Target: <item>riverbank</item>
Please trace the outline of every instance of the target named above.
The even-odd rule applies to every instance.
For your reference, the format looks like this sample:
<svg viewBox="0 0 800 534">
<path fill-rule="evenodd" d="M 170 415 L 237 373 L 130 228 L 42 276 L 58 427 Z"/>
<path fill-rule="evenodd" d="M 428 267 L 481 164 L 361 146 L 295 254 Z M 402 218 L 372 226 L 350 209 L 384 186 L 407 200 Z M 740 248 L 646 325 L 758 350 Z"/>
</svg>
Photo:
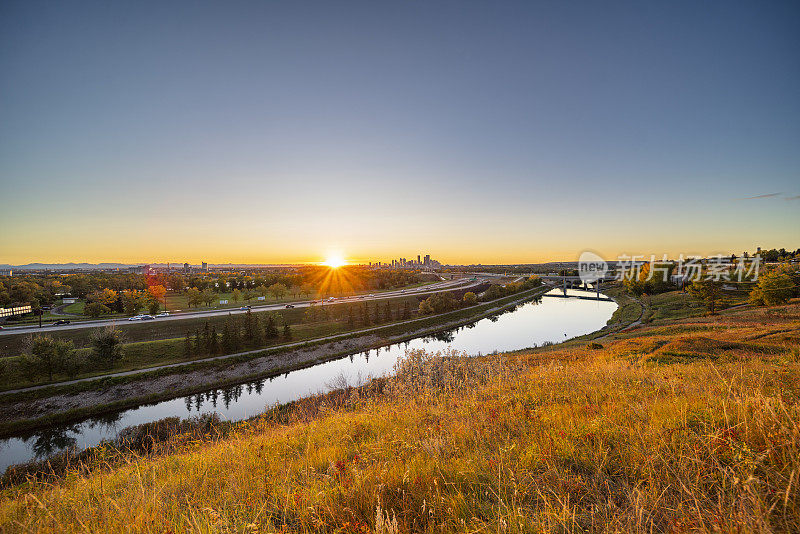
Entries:
<svg viewBox="0 0 800 534">
<path fill-rule="evenodd" d="M 645 324 L 595 346 L 550 346 L 513 354 L 461 359 L 415 358 L 379 391 L 351 390 L 317 401 L 300 402 L 255 420 L 236 424 L 223 438 L 175 441 L 169 455 L 143 454 L 109 466 L 100 456 L 95 465 L 62 478 L 26 483 L 6 490 L 0 498 L 0 523 L 20 530 L 75 531 L 229 530 L 234 531 L 382 531 L 396 523 L 396 532 L 439 531 L 588 531 L 604 528 L 621 531 L 797 531 L 800 527 L 800 498 L 796 489 L 800 458 L 800 301 L 765 309 L 739 308 L 712 316 L 691 316 Z"/>
<path fill-rule="evenodd" d="M 539 296 L 551 288 L 543 287 L 468 308 L 397 324 L 372 328 L 326 340 L 293 344 L 291 349 L 282 348 L 254 351 L 211 358 L 210 359 L 115 376 L 84 380 L 70 384 L 36 388 L 0 396 L 0 438 L 58 423 L 63 423 L 114 412 L 142 404 L 151 403 L 282 374 L 360 352 L 453 328 L 499 312 Z"/>
</svg>

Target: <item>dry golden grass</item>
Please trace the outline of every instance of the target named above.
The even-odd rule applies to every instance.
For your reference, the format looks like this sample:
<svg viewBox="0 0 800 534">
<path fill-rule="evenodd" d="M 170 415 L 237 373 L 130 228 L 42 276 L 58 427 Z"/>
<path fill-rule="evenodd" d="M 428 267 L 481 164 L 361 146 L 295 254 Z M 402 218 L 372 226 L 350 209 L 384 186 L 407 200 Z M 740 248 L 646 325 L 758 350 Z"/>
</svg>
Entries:
<svg viewBox="0 0 800 534">
<path fill-rule="evenodd" d="M 0 523 L 4 531 L 109 532 L 565 532 L 800 531 L 800 379 L 800 304 L 764 310 L 735 310 L 717 317 L 691 319 L 672 326 L 645 327 L 599 349 L 547 348 L 520 354 L 473 359 L 412 355 L 391 383 L 297 404 L 290 412 L 240 425 L 229 437 L 215 442 L 182 442 L 180 453 L 129 458 L 123 465 L 101 467 L 48 482 L 31 482 L 4 490 L 0 503 Z"/>
</svg>

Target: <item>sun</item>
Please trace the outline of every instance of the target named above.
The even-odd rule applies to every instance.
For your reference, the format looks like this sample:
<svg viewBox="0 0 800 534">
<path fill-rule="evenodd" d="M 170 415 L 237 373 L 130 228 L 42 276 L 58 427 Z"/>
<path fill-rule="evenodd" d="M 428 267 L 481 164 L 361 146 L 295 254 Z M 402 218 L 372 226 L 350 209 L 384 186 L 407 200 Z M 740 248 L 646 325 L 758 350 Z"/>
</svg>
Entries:
<svg viewBox="0 0 800 534">
<path fill-rule="evenodd" d="M 340 254 L 330 254 L 322 264 L 332 268 L 338 268 L 347 264 L 345 260 Z"/>
</svg>

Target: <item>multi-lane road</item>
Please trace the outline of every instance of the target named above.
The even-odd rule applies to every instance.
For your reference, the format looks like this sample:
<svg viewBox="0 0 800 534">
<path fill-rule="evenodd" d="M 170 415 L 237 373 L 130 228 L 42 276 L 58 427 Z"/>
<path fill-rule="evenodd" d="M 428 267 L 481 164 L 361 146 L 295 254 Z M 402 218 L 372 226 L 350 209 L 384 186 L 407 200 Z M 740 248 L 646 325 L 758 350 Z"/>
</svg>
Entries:
<svg viewBox="0 0 800 534">
<path fill-rule="evenodd" d="M 383 292 L 372 295 L 367 294 L 339 297 L 332 301 L 316 299 L 276 304 L 254 305 L 250 308 L 253 313 L 286 309 L 287 305 L 296 308 L 302 308 L 314 305 L 324 305 L 353 302 L 364 302 L 413 295 L 422 295 L 457 289 L 463 289 L 473 287 L 483 283 L 486 279 L 479 278 L 475 280 L 462 278 L 454 280 L 448 280 L 413 288 Z M 6 326 L 0 331 L 0 335 L 41 332 L 42 330 L 53 331 L 68 330 L 100 327 L 113 324 L 121 327 L 138 324 L 138 321 L 131 321 L 121 318 L 109 320 L 77 321 L 67 325 L 44 324 L 41 328 L 37 325 Z M 164 317 L 157 317 L 154 321 L 176 321 L 195 318 L 199 318 L 246 313 L 246 310 L 238 308 L 218 308 L 216 309 L 176 312 Z"/>
</svg>

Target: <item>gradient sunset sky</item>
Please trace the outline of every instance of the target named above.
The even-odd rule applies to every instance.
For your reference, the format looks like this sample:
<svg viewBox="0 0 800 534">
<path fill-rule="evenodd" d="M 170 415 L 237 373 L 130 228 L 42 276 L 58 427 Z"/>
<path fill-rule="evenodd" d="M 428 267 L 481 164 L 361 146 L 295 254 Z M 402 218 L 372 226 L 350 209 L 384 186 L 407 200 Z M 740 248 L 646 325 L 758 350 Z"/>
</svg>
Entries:
<svg viewBox="0 0 800 534">
<path fill-rule="evenodd" d="M 360 262 L 427 253 L 444 262 L 507 263 L 574 259 L 587 248 L 610 258 L 622 253 L 708 254 L 800 245 L 800 2 L 70 2 L 4 1 L 0 13 L 0 263 L 20 264 L 34 261 L 270 263 L 318 261 L 334 250 Z"/>
</svg>

